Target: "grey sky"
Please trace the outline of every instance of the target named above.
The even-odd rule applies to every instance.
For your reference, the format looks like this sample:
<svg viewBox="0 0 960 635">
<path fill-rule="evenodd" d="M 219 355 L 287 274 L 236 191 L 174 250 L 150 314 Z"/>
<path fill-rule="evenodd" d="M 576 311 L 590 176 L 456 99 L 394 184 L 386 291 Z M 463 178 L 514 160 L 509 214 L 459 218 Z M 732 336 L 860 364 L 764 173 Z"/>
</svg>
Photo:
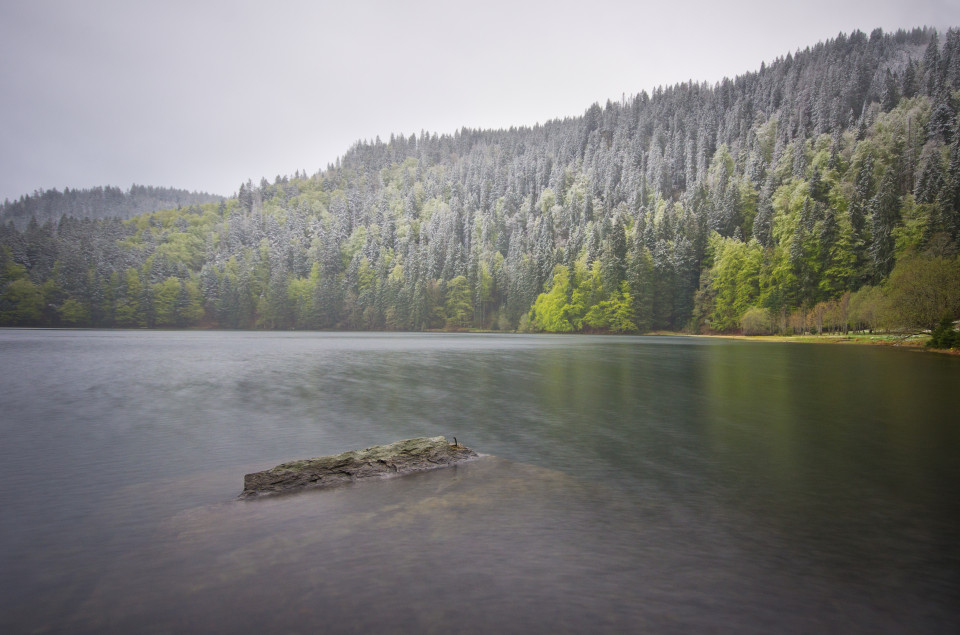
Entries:
<svg viewBox="0 0 960 635">
<path fill-rule="evenodd" d="M 359 139 L 389 138 L 390 133 L 451 132 L 461 127 L 500 128 L 580 115 L 591 104 L 690 79 L 711 82 L 758 68 L 761 62 L 858 28 L 866 32 L 931 25 L 941 30 L 960 25 L 960 0 L 814 0 L 789 4 L 759 0 L 666 0 L 657 3 L 598 0 L 531 2 L 494 0 L 466 3 L 452 1 L 378 2 L 353 1 L 179 2 L 4 0 L 0 14 L 0 201 L 44 188 L 147 185 L 172 186 L 231 195 L 245 179 L 322 169 Z"/>
</svg>

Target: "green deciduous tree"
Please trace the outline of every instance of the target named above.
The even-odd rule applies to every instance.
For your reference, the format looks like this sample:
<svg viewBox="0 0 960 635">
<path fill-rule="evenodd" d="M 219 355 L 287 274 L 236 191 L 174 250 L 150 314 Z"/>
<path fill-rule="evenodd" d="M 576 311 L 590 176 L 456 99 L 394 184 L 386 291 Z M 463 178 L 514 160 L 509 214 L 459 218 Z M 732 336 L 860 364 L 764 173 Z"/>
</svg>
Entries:
<svg viewBox="0 0 960 635">
<path fill-rule="evenodd" d="M 770 335 L 773 331 L 773 320 L 771 314 L 767 309 L 759 307 L 749 307 L 740 318 L 740 325 L 743 335 Z"/>
<path fill-rule="evenodd" d="M 564 265 L 555 265 L 553 275 L 546 291 L 538 296 L 529 314 L 529 322 L 535 330 L 550 332 L 570 332 L 576 329 L 571 319 L 571 308 L 570 301 L 572 292 L 571 287 L 569 269 Z"/>
<path fill-rule="evenodd" d="M 591 330 L 615 333 L 631 333 L 637 331 L 637 326 L 635 322 L 633 298 L 630 293 L 628 284 L 624 280 L 616 292 L 606 299 L 590 307 L 582 319 L 582 324 Z"/>
<path fill-rule="evenodd" d="M 61 321 L 65 324 L 72 326 L 79 326 L 88 325 L 90 318 L 90 311 L 88 306 L 75 298 L 69 298 L 57 308 Z"/>
<path fill-rule="evenodd" d="M 126 272 L 122 289 L 118 297 L 115 312 L 115 318 L 119 326 L 126 327 L 140 327 L 146 325 L 146 318 L 141 306 L 141 301 L 143 297 L 143 289 L 138 270 L 131 267 Z"/>
<path fill-rule="evenodd" d="M 446 329 L 451 330 L 458 330 L 470 325 L 472 313 L 471 291 L 467 278 L 461 275 L 454 278 L 448 282 L 444 307 L 446 318 Z"/>
<path fill-rule="evenodd" d="M 41 291 L 29 278 L 21 277 L 8 283 L 0 296 L 0 324 L 6 325 L 31 326 L 39 324 L 42 316 L 43 298 Z"/>
<path fill-rule="evenodd" d="M 891 328 L 901 330 L 933 330 L 944 316 L 960 317 L 960 259 L 952 258 L 918 256 L 901 260 L 894 269 L 886 285 L 887 302 L 883 321 Z"/>
<path fill-rule="evenodd" d="M 880 327 L 885 301 L 881 287 L 871 286 L 866 286 L 851 295 L 849 307 L 849 325 L 855 330 L 859 331 L 863 330 L 874 331 Z"/>
<path fill-rule="evenodd" d="M 715 236 L 712 243 L 715 254 L 714 259 L 713 284 L 715 291 L 714 312 L 711 317 L 712 327 L 720 331 L 727 331 L 735 329 L 739 326 L 740 318 L 748 308 L 756 303 L 760 295 L 760 276 L 763 263 L 763 251 L 756 241 L 746 244 L 735 239 L 726 239 Z"/>
</svg>

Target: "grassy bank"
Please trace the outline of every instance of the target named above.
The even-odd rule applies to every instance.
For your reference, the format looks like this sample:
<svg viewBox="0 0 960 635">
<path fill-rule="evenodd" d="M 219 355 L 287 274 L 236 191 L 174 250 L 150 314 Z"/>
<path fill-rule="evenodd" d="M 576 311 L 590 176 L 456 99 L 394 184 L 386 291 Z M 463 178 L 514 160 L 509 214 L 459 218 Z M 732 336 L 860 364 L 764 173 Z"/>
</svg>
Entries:
<svg viewBox="0 0 960 635">
<path fill-rule="evenodd" d="M 817 335 L 813 334 L 797 335 L 761 335 L 753 336 L 722 334 L 694 335 L 686 333 L 661 331 L 653 334 L 663 335 L 719 338 L 763 342 L 790 342 L 824 344 L 844 344 L 882 346 L 895 346 L 948 354 L 960 355 L 960 349 L 932 349 L 925 346 L 931 336 L 924 334 L 906 336 L 888 333 L 880 334 L 851 333 L 846 335 L 840 334 L 829 334 Z"/>
<path fill-rule="evenodd" d="M 696 334 L 672 331 L 654 331 L 643 335 L 654 336 L 699 337 L 764 342 L 788 342 L 822 344 L 841 344 L 879 346 L 892 346 L 960 356 L 960 349 L 939 349 L 927 348 L 926 344 L 931 337 L 927 334 L 903 335 L 888 333 L 879 334 L 851 333 L 846 335 L 833 333 L 820 335 L 811 334 L 797 335 L 754 335 L 750 336 L 733 334 Z M 457 333 L 479 333 L 498 334 L 517 333 L 514 331 L 500 331 L 477 329 L 460 329 Z M 444 330 L 436 329 L 427 332 L 450 332 Z M 576 336 L 571 333 L 567 335 Z"/>
</svg>

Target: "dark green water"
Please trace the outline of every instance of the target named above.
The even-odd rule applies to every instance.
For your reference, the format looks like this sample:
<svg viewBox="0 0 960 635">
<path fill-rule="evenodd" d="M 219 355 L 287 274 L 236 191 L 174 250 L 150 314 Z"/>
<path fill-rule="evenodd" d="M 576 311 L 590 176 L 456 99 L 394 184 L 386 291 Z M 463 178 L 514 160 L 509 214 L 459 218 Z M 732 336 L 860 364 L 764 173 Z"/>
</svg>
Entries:
<svg viewBox="0 0 960 635">
<path fill-rule="evenodd" d="M 905 350 L 664 338 L 186 332 L 0 331 L 0 632 L 611 632 L 953 632 L 960 620 L 960 359 Z M 273 499 L 238 502 L 243 474 L 290 459 L 329 454 L 411 436 L 452 436 L 488 456 L 456 468 Z"/>
</svg>

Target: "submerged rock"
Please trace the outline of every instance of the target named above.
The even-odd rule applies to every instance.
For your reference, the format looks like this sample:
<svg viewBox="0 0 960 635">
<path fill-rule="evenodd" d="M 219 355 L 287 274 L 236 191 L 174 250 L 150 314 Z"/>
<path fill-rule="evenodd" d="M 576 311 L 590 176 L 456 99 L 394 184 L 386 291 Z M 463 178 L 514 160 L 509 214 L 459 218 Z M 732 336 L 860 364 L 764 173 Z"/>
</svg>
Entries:
<svg viewBox="0 0 960 635">
<path fill-rule="evenodd" d="M 284 463 L 265 471 L 246 474 L 241 498 L 283 493 L 302 489 L 325 487 L 351 481 L 424 471 L 448 466 L 478 456 L 476 452 L 458 443 L 451 444 L 442 436 L 430 438 L 415 438 L 330 456 L 319 457 Z"/>
</svg>

